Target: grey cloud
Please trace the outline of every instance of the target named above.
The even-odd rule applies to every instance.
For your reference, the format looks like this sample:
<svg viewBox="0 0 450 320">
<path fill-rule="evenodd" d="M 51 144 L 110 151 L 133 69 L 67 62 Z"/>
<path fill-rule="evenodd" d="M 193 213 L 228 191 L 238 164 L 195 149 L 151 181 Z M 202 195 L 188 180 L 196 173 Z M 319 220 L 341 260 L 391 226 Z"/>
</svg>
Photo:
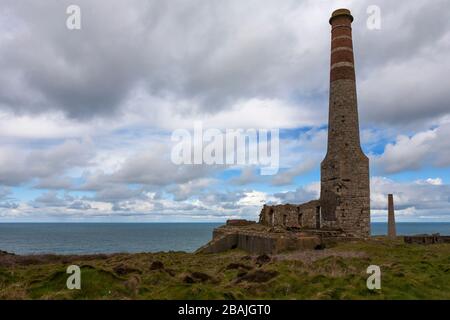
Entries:
<svg viewBox="0 0 450 320">
<path fill-rule="evenodd" d="M 295 191 L 291 191 L 279 193 L 275 193 L 274 196 L 275 197 L 279 199 L 281 203 L 286 204 L 284 203 L 298 204 L 306 202 L 312 200 L 316 200 L 319 196 L 317 191 L 312 189 L 307 189 L 303 187 L 298 187 Z"/>
<path fill-rule="evenodd" d="M 10 188 L 9 187 L 1 186 L 0 187 L 0 200 L 4 200 L 8 199 L 11 194 L 12 193 Z"/>
<path fill-rule="evenodd" d="M 76 200 L 68 206 L 69 209 L 82 210 L 88 210 L 92 209 L 91 205 L 88 203 L 78 200 Z"/>
<path fill-rule="evenodd" d="M 62 110 L 71 117 L 84 118 L 99 114 L 106 116 L 114 114 L 119 103 L 124 99 L 132 85 L 139 78 L 139 66 L 133 62 L 143 60 L 134 56 L 142 54 L 139 46 L 132 46 L 132 29 L 118 27 L 119 21 L 129 21 L 131 12 L 123 5 L 108 1 L 93 2 L 89 1 L 78 1 L 78 5 L 83 6 L 82 17 L 85 26 L 82 32 L 71 32 L 65 27 L 66 9 L 71 1 L 48 2 L 39 4 L 30 2 L 19 3 L 7 0 L 4 4 L 5 12 L 14 17 L 12 23 L 16 23 L 16 30 L 12 27 L 12 39 L 6 44 L 0 46 L 2 54 L 0 64 L 5 71 L 0 78 L 2 84 L 0 94 L 0 103 L 18 112 L 39 112 L 47 109 Z"/>
<path fill-rule="evenodd" d="M 373 3 L 381 8 L 381 30 L 369 30 L 365 25 L 366 19 L 355 19 L 355 48 L 358 78 L 359 106 L 363 124 L 399 126 L 424 124 L 423 120 L 431 121 L 442 115 L 448 114 L 450 110 L 447 103 L 450 99 L 450 93 L 442 79 L 442 75 L 450 72 L 450 3 L 445 0 L 440 0 L 431 2 L 423 0 L 409 1 L 393 1 L 384 0 Z M 361 11 L 365 10 L 368 6 L 361 6 Z"/>
<path fill-rule="evenodd" d="M 250 166 L 248 167 L 244 167 L 241 169 L 241 173 L 238 177 L 234 177 L 230 179 L 230 183 L 236 185 L 243 186 L 241 185 L 246 185 L 250 183 L 253 183 L 262 182 L 262 176 L 256 174 L 255 171 L 259 169 Z"/>
<path fill-rule="evenodd" d="M 272 182 L 273 185 L 279 185 L 277 186 L 285 185 L 289 185 L 293 183 L 295 177 L 300 176 L 300 175 L 310 171 L 313 168 L 321 161 L 316 158 L 312 158 L 314 159 L 309 159 L 304 161 L 298 160 L 300 161 L 299 165 L 279 173 L 273 177 Z"/>
<path fill-rule="evenodd" d="M 94 153 L 92 143 L 89 141 L 68 140 L 58 145 L 49 147 L 42 149 L 34 149 L 27 151 L 15 148 L 4 148 L 0 150 L 0 183 L 7 185 L 18 185 L 30 181 L 35 178 L 43 178 L 44 183 L 50 181 L 45 179 L 53 179 L 56 175 L 65 173 L 66 170 L 76 167 L 88 165 Z"/>
<path fill-rule="evenodd" d="M 38 179 L 38 181 L 33 187 L 37 189 L 70 189 L 73 187 L 73 183 L 71 178 L 63 176 L 57 176 L 54 175 L 50 176 Z"/>
<path fill-rule="evenodd" d="M 93 190 L 102 189 L 104 185 L 123 183 L 136 184 L 140 184 L 148 186 L 160 187 L 167 186 L 171 184 L 183 184 L 195 179 L 207 176 L 216 170 L 215 166 L 201 165 L 177 165 L 172 162 L 170 158 L 170 146 L 166 145 L 159 145 L 155 144 L 148 147 L 149 151 L 144 151 L 138 152 L 126 159 L 122 165 L 115 171 L 107 174 L 101 172 L 86 175 L 86 183 L 82 188 L 88 190 Z"/>
<path fill-rule="evenodd" d="M 191 101 L 187 110 L 177 110 L 181 113 L 213 113 L 231 106 L 237 101 L 258 97 L 291 100 L 310 100 L 311 96 L 320 97 L 313 108 L 323 110 L 328 88 L 329 38 L 329 27 L 326 21 L 335 4 L 315 4 L 290 0 L 266 1 L 262 7 L 259 1 L 230 1 L 224 2 L 194 1 L 172 1 L 168 2 L 136 0 L 126 1 L 95 1 L 81 0 L 76 3 L 82 8 L 82 31 L 70 31 L 65 28 L 65 9 L 70 1 L 38 3 L 7 0 L 3 2 L 6 14 L 0 15 L 0 26 L 8 30 L 8 39 L 0 42 L 0 64 L 2 71 L 0 78 L 0 105 L 16 112 L 42 112 L 48 110 L 62 110 L 70 117 L 82 119 L 98 116 L 120 116 L 121 107 L 125 105 L 137 86 L 142 87 L 151 95 Z M 360 89 L 360 106 L 363 123 L 407 123 L 448 113 L 446 102 L 450 98 L 439 75 L 450 67 L 448 39 L 450 26 L 448 1 L 377 1 L 382 13 L 382 30 L 371 31 L 366 26 L 368 1 L 354 1 L 349 4 L 355 16 L 355 48 Z M 157 106 L 148 106 L 157 112 Z M 404 99 L 412 95 L 415 99 Z"/>
<path fill-rule="evenodd" d="M 44 193 L 37 197 L 29 203 L 33 208 L 48 209 L 63 209 L 61 210 L 70 209 L 75 210 L 79 212 L 93 209 L 90 204 L 83 199 L 78 199 L 74 197 L 69 194 L 65 194 L 64 196 L 60 197 L 57 191 L 52 190 Z"/>
<path fill-rule="evenodd" d="M 0 202 L 0 208 L 7 209 L 17 209 L 19 206 L 19 204 L 14 202 L 7 201 L 5 202 Z"/>
<path fill-rule="evenodd" d="M 200 179 L 191 180 L 186 183 L 173 185 L 168 187 L 167 191 L 173 194 L 175 201 L 183 201 L 188 199 L 193 196 L 200 194 L 206 190 L 207 190 L 213 186 L 213 184 L 217 182 L 213 179 L 204 178 Z"/>
<path fill-rule="evenodd" d="M 114 203 L 112 207 L 112 210 L 115 211 L 130 211 L 130 209 L 126 207 L 119 203 Z"/>
<path fill-rule="evenodd" d="M 19 204 L 15 202 L 14 202 L 10 200 L 14 200 L 11 196 L 12 192 L 10 188 L 8 187 L 0 186 L 0 208 L 9 209 L 17 209 L 19 206 Z"/>
<path fill-rule="evenodd" d="M 96 201 L 116 203 L 124 200 L 135 199 L 147 199 L 147 197 L 142 189 L 131 189 L 124 185 L 109 185 L 102 189 L 97 191 L 94 197 L 85 197 L 85 199 L 95 200 Z"/>
<path fill-rule="evenodd" d="M 225 209 L 229 209 L 234 210 L 241 207 L 237 204 L 239 200 L 245 197 L 245 192 L 241 191 L 231 192 L 232 191 L 224 192 L 215 192 L 209 191 L 199 196 L 199 200 L 203 203 L 208 206 L 216 206 L 221 207 Z"/>
<path fill-rule="evenodd" d="M 34 200 L 31 203 L 32 206 L 36 208 L 45 207 L 66 207 L 67 203 L 68 202 L 64 199 L 59 197 L 57 192 L 55 191 L 49 191 L 39 196 Z"/>
<path fill-rule="evenodd" d="M 11 36 L 7 44 L 1 45 L 2 57 L 0 63 L 2 69 L 0 101 L 4 107 L 20 112 L 39 112 L 47 109 L 62 110 L 70 117 L 81 118 L 114 114 L 138 84 L 143 85 L 152 94 L 174 96 L 195 101 L 200 111 L 210 112 L 222 109 L 235 100 L 247 97 L 289 95 L 292 90 L 288 83 L 296 83 L 294 90 L 304 92 L 316 84 L 324 82 L 317 80 L 326 76 L 326 70 L 312 73 L 313 66 L 317 65 L 316 52 L 324 50 L 326 43 L 318 47 L 310 45 L 305 41 L 298 45 L 299 29 L 290 26 L 297 21 L 286 20 L 292 9 L 299 15 L 306 14 L 296 2 L 288 0 L 282 8 L 275 0 L 261 7 L 259 1 L 250 1 L 244 5 L 240 2 L 173 1 L 163 4 L 159 1 L 81 1 L 77 3 L 82 9 L 82 30 L 77 32 L 68 31 L 64 26 L 65 10 L 70 1 L 50 2 L 41 4 L 6 1 L 4 5 L 16 26 L 11 29 Z M 303 38 L 310 39 L 311 35 L 304 33 Z"/>
</svg>

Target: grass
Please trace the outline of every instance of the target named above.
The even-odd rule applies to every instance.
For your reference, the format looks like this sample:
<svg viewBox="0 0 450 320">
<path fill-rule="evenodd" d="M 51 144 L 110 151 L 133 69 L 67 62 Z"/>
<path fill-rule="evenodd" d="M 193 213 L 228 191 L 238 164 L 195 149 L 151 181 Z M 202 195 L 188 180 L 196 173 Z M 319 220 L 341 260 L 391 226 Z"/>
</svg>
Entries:
<svg viewBox="0 0 450 320">
<path fill-rule="evenodd" d="M 426 246 L 404 244 L 400 240 L 392 242 L 377 238 L 369 241 L 341 243 L 321 251 L 293 252 L 272 256 L 270 262 L 258 264 L 257 257 L 235 250 L 220 254 L 199 255 L 180 252 L 103 255 L 95 256 L 26 256 L 0 255 L 0 299 L 450 299 L 450 244 L 439 244 Z M 71 263 L 81 267 L 81 290 L 67 290 L 66 285 L 66 269 Z M 366 286 L 367 275 L 366 270 L 369 265 L 378 265 L 381 269 L 381 290 L 368 290 Z"/>
</svg>

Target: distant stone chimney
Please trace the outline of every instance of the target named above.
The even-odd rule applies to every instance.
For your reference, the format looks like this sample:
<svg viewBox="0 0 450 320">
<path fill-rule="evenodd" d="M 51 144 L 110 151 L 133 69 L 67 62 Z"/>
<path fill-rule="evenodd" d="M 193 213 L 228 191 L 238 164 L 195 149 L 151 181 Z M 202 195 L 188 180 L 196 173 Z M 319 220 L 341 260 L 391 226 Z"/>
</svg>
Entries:
<svg viewBox="0 0 450 320">
<path fill-rule="evenodd" d="M 395 239 L 396 237 L 396 229 L 395 218 L 394 205 L 393 196 L 392 194 L 388 194 L 388 237 L 391 239 Z"/>
<path fill-rule="evenodd" d="M 361 149 L 360 142 L 355 75 L 352 35 L 352 25 L 353 17 L 348 9 L 339 9 L 333 12 L 329 21 L 331 25 L 331 59 L 330 82 L 329 113 L 328 141 L 327 154 L 321 164 L 321 179 L 320 216 L 324 227 L 336 227 L 340 228 L 350 235 L 367 238 L 370 234 L 370 209 L 369 160 Z"/>
</svg>

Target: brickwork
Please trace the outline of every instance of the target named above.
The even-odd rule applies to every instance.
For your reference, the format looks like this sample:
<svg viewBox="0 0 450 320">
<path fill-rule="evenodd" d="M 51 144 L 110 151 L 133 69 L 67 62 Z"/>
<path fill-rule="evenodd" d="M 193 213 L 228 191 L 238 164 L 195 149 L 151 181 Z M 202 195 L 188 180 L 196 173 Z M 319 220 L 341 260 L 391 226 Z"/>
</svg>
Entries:
<svg viewBox="0 0 450 320">
<path fill-rule="evenodd" d="M 370 235 L 370 196 L 369 173 L 369 161 L 362 151 L 360 143 L 355 76 L 351 26 L 353 18 L 348 10 L 341 9 L 334 12 L 330 21 L 332 28 L 332 45 L 330 79 L 329 119 L 328 136 L 328 145 L 327 154 L 321 164 L 321 217 L 324 221 L 324 225 L 329 224 L 340 228 L 350 235 L 365 237 Z"/>
<path fill-rule="evenodd" d="M 316 248 L 325 239 L 342 240 L 354 237 L 363 238 L 370 236 L 370 205 L 369 160 L 361 149 L 360 142 L 355 75 L 351 25 L 353 18 L 347 9 L 335 10 L 330 19 L 332 30 L 330 69 L 330 86 L 328 140 L 327 153 L 321 164 L 321 182 L 320 199 L 301 204 L 264 205 L 259 216 L 259 223 L 253 224 L 243 220 L 229 220 L 226 225 L 215 229 L 212 241 L 197 251 L 205 253 L 219 252 L 235 248 L 239 248 L 254 253 L 273 253 L 285 250 Z M 417 239 L 407 240 L 412 242 Z"/>
<path fill-rule="evenodd" d="M 260 223 L 266 226 L 286 228 L 306 228 L 308 229 L 317 227 L 316 222 L 316 218 L 317 210 L 320 210 L 320 202 L 316 200 L 304 204 L 298 205 L 289 204 L 272 206 L 264 205 L 261 211 L 260 218 Z"/>
<path fill-rule="evenodd" d="M 267 226 L 291 228 L 299 228 L 334 229 L 343 230 L 348 236 L 365 237 L 370 236 L 370 196 L 369 173 L 369 160 L 362 150 L 360 144 L 358 113 L 351 25 L 353 18 L 347 9 L 335 10 L 330 19 L 330 23 L 332 27 L 331 36 L 330 83 L 329 114 L 328 143 L 327 154 L 321 164 L 321 193 L 320 200 L 301 205 L 292 205 L 264 206 L 260 216 L 260 223 Z"/>
</svg>

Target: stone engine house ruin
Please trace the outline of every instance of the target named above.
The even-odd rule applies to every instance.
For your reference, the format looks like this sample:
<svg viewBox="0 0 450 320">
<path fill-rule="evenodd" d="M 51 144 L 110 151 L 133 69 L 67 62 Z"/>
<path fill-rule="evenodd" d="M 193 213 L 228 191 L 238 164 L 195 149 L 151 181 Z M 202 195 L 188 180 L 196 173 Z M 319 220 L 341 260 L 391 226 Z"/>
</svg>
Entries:
<svg viewBox="0 0 450 320">
<path fill-rule="evenodd" d="M 331 59 L 330 82 L 328 138 L 327 153 L 321 164 L 321 184 L 320 199 L 299 205 L 286 205 L 266 206 L 262 209 L 259 222 L 267 226 L 290 228 L 321 229 L 340 229 L 348 236 L 361 237 L 368 237 L 370 233 L 370 206 L 369 159 L 363 152 L 360 143 L 356 88 L 351 24 L 354 18 L 346 8 L 334 11 L 329 21 L 331 25 Z"/>
<path fill-rule="evenodd" d="M 320 198 L 303 204 L 266 205 L 262 208 L 258 223 L 242 220 L 229 220 L 226 225 L 215 229 L 212 240 L 197 251 L 204 253 L 219 252 L 234 248 L 239 248 L 255 253 L 272 253 L 293 249 L 310 249 L 322 245 L 327 239 L 348 238 L 365 238 L 370 236 L 370 205 L 369 160 L 362 150 L 360 143 L 352 34 L 353 17 L 348 9 L 340 9 L 333 12 L 329 22 L 331 26 L 331 52 L 328 137 L 327 152 L 321 164 L 321 181 Z"/>
</svg>

